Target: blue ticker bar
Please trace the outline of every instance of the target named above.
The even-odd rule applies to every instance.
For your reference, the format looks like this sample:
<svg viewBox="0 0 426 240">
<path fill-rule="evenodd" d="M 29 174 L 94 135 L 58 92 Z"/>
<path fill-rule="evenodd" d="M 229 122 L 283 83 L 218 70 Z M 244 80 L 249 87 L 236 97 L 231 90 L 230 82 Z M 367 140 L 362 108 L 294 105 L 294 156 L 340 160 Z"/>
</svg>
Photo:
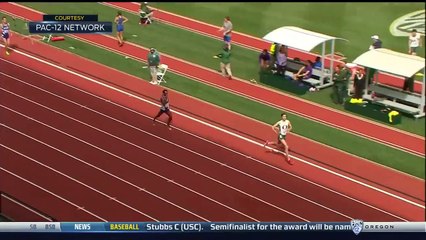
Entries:
<svg viewBox="0 0 426 240">
<path fill-rule="evenodd" d="M 148 240 L 215 240 L 219 239 L 246 240 L 257 240 L 261 239 L 276 240 L 295 240 L 316 239 L 339 240 L 381 239 L 392 240 L 410 239 L 411 240 L 424 239 L 426 228 L 426 222 L 353 222 L 290 223 L 274 222 L 188 222 L 0 222 L 0 240 L 16 239 L 37 240 L 77 239 L 96 240 L 100 239 L 105 240 L 139 239 Z"/>
<path fill-rule="evenodd" d="M 233 223 L 227 222 L 106 222 L 55 222 L 6 222 L 0 224 L 0 232 L 164 232 L 174 233 L 185 232 L 260 232 L 303 231 L 352 231 L 351 224 L 347 223 L 289 223 L 267 222 L 257 223 L 253 222 L 237 222 Z"/>
<path fill-rule="evenodd" d="M 426 222 L 355 222 L 311 222 L 307 223 L 293 222 L 213 222 L 4 222 L 0 223 L 0 232 L 66 232 L 70 233 L 77 232 L 134 232 L 157 233 L 167 233 L 200 232 L 208 233 L 219 232 L 315 232 L 352 232 L 355 234 L 359 234 L 363 232 L 426 232 Z"/>
</svg>

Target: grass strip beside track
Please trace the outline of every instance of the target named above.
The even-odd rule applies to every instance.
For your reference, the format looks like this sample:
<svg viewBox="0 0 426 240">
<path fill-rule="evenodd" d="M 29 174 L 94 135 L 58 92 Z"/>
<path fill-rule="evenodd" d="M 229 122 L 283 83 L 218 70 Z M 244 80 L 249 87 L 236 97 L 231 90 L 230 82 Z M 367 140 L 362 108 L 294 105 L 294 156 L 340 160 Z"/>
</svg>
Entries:
<svg viewBox="0 0 426 240">
<path fill-rule="evenodd" d="M 350 134 L 292 114 L 288 114 L 292 122 L 295 127 L 294 132 L 308 138 L 342 150 L 371 160 L 421 178 L 425 179 L 425 163 L 424 159 Z M 282 111 L 259 103 L 206 85 L 177 75 L 169 72 L 167 75 L 167 82 L 164 86 L 214 104 L 255 119 L 268 124 L 274 124 Z M 149 71 L 146 69 L 142 69 L 142 63 L 132 59 L 127 59 L 122 56 L 71 38 L 66 37 L 66 41 L 50 43 L 52 45 L 119 70 L 145 79 L 149 79 Z M 24 22 L 17 19 L 16 22 L 17 26 L 15 29 L 19 32 L 26 33 Z"/>
<path fill-rule="evenodd" d="M 157 22 L 147 27 L 143 27 L 138 24 L 139 16 L 127 13 L 123 14 L 130 19 L 125 25 L 125 31 L 124 36 L 126 40 L 147 47 L 155 47 L 162 53 L 166 53 L 203 66 L 212 69 L 219 69 L 219 61 L 211 57 L 220 52 L 222 42 L 208 37 Z M 233 46 L 232 69 L 234 75 L 247 80 L 256 79 L 258 83 L 282 91 L 283 89 L 290 94 L 295 95 L 301 98 L 334 108 L 338 110 L 346 111 L 343 106 L 334 104 L 331 99 L 332 88 L 324 89 L 318 92 L 305 94 L 305 92 L 293 84 L 279 77 L 268 74 L 260 74 L 257 59 L 259 53 L 237 46 Z M 25 3 L 24 5 L 43 12 L 47 12 L 51 14 L 62 14 L 63 12 L 85 14 L 99 14 L 99 21 L 112 21 L 118 10 L 96 3 Z M 425 118 L 415 120 L 403 115 L 402 123 L 393 127 L 420 135 L 425 137 Z M 376 119 L 368 118 L 374 121 Z"/>
</svg>

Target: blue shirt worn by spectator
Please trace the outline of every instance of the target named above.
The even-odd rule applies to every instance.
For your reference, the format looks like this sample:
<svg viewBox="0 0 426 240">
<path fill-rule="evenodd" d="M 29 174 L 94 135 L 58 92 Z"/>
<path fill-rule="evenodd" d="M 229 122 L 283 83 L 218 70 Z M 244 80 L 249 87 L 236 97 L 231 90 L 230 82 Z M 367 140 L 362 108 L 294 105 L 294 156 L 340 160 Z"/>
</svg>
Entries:
<svg viewBox="0 0 426 240">
<path fill-rule="evenodd" d="M 313 64 L 313 68 L 317 69 L 321 69 L 322 68 L 322 64 L 321 61 L 318 61 Z"/>
</svg>

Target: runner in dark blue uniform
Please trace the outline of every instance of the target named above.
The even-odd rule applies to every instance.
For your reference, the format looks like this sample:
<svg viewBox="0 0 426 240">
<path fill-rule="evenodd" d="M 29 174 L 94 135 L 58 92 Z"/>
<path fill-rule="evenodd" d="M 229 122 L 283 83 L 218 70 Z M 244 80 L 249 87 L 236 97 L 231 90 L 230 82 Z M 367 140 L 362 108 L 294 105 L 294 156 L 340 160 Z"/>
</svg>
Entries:
<svg viewBox="0 0 426 240">
<path fill-rule="evenodd" d="M 160 110 L 157 115 L 153 118 L 153 123 L 155 126 L 156 119 L 162 115 L 163 113 L 167 114 L 169 118 L 168 117 L 167 125 L 170 131 L 172 129 L 170 125 L 170 124 L 172 120 L 172 114 L 170 110 L 169 103 L 168 92 L 165 88 L 161 97 L 160 100 L 161 105 Z"/>
<path fill-rule="evenodd" d="M 5 46 L 5 51 L 6 55 L 10 55 L 9 51 L 8 51 L 10 43 L 10 25 L 7 21 L 6 17 L 2 17 L 2 21 L 0 27 L 2 38 L 4 42 Z"/>
<path fill-rule="evenodd" d="M 121 12 L 118 12 L 117 16 L 116 16 L 114 21 L 117 25 L 117 35 L 118 43 L 120 47 L 123 46 L 124 43 L 123 38 L 124 27 L 124 23 L 128 21 L 128 19 L 126 17 L 122 16 Z"/>
</svg>

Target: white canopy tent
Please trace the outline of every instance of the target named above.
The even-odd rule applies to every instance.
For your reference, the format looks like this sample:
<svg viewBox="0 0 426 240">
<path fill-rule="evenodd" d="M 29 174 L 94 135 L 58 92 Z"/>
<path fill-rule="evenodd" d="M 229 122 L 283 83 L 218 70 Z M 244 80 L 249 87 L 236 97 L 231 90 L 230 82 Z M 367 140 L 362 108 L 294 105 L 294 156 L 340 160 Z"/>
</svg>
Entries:
<svg viewBox="0 0 426 240">
<path fill-rule="evenodd" d="M 397 52 L 388 49 L 381 48 L 377 49 L 374 49 L 364 53 L 355 59 L 353 62 L 358 65 L 369 68 L 375 69 L 379 71 L 386 72 L 395 75 L 402 76 L 407 78 L 412 77 L 417 73 L 423 70 L 423 80 L 421 96 L 418 99 L 418 108 L 416 117 L 420 117 L 425 116 L 424 108 L 425 104 L 425 59 L 417 56 L 414 56 Z M 368 94 L 369 87 L 372 88 L 366 80 L 366 87 L 364 97 L 370 98 L 372 96 Z M 408 96 L 415 94 L 403 93 Z"/>
<path fill-rule="evenodd" d="M 324 83 L 324 79 L 326 75 L 333 76 L 334 51 L 336 39 L 348 41 L 345 39 L 339 38 L 303 29 L 298 27 L 290 26 L 286 26 L 274 30 L 263 37 L 265 40 L 281 44 L 291 48 L 293 48 L 304 51 L 309 52 L 317 46 L 322 44 L 322 67 L 320 75 L 320 79 L 317 88 L 323 88 L 329 86 L 333 84 L 331 77 L 328 83 Z M 330 64 L 329 74 L 326 74 L 324 60 L 325 62 L 326 50 L 326 42 L 331 41 L 331 56 L 332 56 Z"/>
</svg>

